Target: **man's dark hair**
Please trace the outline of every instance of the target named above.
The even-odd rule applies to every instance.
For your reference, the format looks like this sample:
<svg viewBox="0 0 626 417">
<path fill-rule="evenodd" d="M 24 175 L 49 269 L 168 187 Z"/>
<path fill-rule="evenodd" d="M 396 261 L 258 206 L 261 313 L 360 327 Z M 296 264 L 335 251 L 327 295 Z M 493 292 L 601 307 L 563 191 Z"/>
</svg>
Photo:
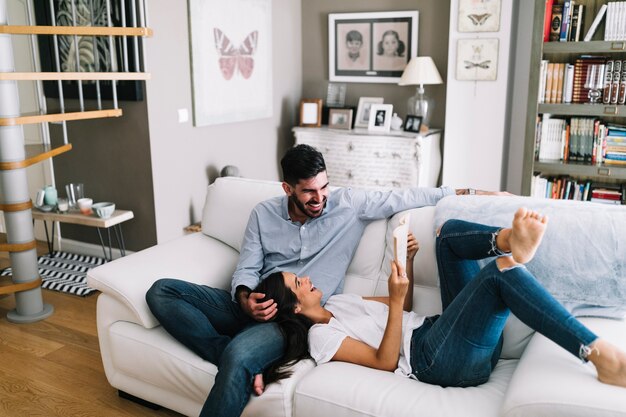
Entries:
<svg viewBox="0 0 626 417">
<path fill-rule="evenodd" d="M 283 173 L 283 180 L 294 187 L 300 180 L 307 179 L 317 176 L 321 172 L 326 171 L 325 161 L 322 154 L 314 148 L 305 144 L 300 144 L 288 150 L 281 161 L 281 165 Z"/>
</svg>

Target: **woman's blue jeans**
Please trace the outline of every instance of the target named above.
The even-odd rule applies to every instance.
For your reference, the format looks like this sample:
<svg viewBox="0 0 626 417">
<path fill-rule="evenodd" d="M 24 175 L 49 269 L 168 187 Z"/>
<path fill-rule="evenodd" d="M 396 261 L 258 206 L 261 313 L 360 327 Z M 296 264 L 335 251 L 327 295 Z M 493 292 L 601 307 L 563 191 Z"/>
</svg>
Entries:
<svg viewBox="0 0 626 417">
<path fill-rule="evenodd" d="M 261 373 L 284 355 L 284 338 L 275 323 L 258 323 L 244 313 L 238 304 L 233 301 L 228 291 L 213 288 L 175 279 L 162 279 L 155 282 L 146 295 L 146 300 L 153 314 L 168 333 L 203 359 L 215 364 L 218 368 L 215 382 L 201 411 L 200 417 L 236 417 L 240 416 L 250 397 L 254 375 Z"/>
<path fill-rule="evenodd" d="M 424 325 L 412 332 L 411 363 L 413 374 L 421 381 L 442 386 L 462 387 L 479 385 L 487 381 L 498 360 L 502 345 L 502 332 L 511 311 L 523 322 L 579 358 L 581 346 L 590 345 L 597 337 L 576 319 L 542 287 L 527 269 L 521 265 L 500 271 L 494 260 L 481 269 L 476 260 L 501 255 L 494 243 L 500 228 L 471 223 L 459 220 L 449 220 L 442 227 L 436 241 L 436 251 L 442 298 L 443 311 L 441 315 L 427 318 Z"/>
</svg>

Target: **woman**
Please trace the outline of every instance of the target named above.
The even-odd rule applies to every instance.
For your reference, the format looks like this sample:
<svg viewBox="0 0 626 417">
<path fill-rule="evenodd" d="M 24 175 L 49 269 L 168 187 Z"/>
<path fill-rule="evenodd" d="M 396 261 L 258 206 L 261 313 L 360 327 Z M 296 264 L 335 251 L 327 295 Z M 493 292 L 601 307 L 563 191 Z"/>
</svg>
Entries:
<svg viewBox="0 0 626 417">
<path fill-rule="evenodd" d="M 626 354 L 610 343 L 599 338 L 566 311 L 536 280 L 523 265 L 532 259 L 545 231 L 548 219 L 521 207 L 515 214 L 511 228 L 499 228 L 455 220 L 447 221 L 438 232 L 436 246 L 443 310 L 441 316 L 421 317 L 410 311 L 412 302 L 412 259 L 417 249 L 411 242 L 406 273 L 394 262 L 389 279 L 389 297 L 362 297 L 349 294 L 333 295 L 323 307 L 320 303 L 321 294 L 311 283 L 309 277 L 299 277 L 287 272 L 273 274 L 260 284 L 257 291 L 276 301 L 281 308 L 279 323 L 290 322 L 296 316 L 314 323 L 308 332 L 310 353 L 318 364 L 330 361 L 344 361 L 414 377 L 423 382 L 444 386 L 464 387 L 480 385 L 487 381 L 499 358 L 502 345 L 502 333 L 508 314 L 512 312 L 527 325 L 549 338 L 584 362 L 589 361 L 595 365 L 600 382 L 626 387 Z M 305 344 L 290 347 L 290 356 L 275 368 L 307 356 Z M 476 260 L 493 256 L 498 257 L 480 270 Z M 284 330 L 292 340 L 303 340 L 304 336 L 289 335 L 293 328 Z"/>
</svg>

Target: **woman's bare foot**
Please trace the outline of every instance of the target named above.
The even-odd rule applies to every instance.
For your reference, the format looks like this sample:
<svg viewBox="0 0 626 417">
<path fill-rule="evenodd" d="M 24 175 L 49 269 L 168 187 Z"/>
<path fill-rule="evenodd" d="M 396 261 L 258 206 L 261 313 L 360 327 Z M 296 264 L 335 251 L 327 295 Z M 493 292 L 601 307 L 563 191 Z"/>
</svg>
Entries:
<svg viewBox="0 0 626 417">
<path fill-rule="evenodd" d="M 264 383 L 263 376 L 262 374 L 258 374 L 254 377 L 253 384 L 253 392 L 258 396 L 260 396 L 264 391 L 265 387 Z"/>
<path fill-rule="evenodd" d="M 587 358 L 596 368 L 598 374 L 598 378 L 601 382 L 626 388 L 626 353 L 610 343 L 602 339 L 597 339 L 591 346 L 591 351 Z"/>
<path fill-rule="evenodd" d="M 522 207 L 518 209 L 514 216 L 512 227 L 508 240 L 513 259 L 517 262 L 523 264 L 529 262 L 533 257 L 541 241 L 547 226 L 547 217 L 528 209 Z"/>
</svg>

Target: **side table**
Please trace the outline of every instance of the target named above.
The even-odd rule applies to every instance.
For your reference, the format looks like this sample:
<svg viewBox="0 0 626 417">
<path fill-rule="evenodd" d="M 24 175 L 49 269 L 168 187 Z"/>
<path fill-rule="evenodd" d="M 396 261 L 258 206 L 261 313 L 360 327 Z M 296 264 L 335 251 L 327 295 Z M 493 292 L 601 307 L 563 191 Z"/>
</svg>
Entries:
<svg viewBox="0 0 626 417">
<path fill-rule="evenodd" d="M 131 210 L 115 210 L 111 217 L 104 219 L 98 217 L 94 215 L 85 215 L 77 211 L 71 210 L 67 213 L 47 212 L 43 212 L 33 207 L 32 214 L 33 220 L 43 220 L 46 234 L 46 238 L 49 252 L 52 253 L 54 244 L 54 222 L 74 224 L 97 228 L 98 235 L 101 243 L 105 260 L 110 261 L 113 259 L 112 252 L 111 226 L 113 229 L 117 239 L 121 256 L 125 256 L 125 244 L 121 226 L 122 223 L 135 217 Z M 106 247 L 102 235 L 101 229 L 106 229 L 107 233 L 109 253 L 107 257 Z M 52 238 L 50 239 L 47 225 L 47 221 L 52 221 Z"/>
</svg>

